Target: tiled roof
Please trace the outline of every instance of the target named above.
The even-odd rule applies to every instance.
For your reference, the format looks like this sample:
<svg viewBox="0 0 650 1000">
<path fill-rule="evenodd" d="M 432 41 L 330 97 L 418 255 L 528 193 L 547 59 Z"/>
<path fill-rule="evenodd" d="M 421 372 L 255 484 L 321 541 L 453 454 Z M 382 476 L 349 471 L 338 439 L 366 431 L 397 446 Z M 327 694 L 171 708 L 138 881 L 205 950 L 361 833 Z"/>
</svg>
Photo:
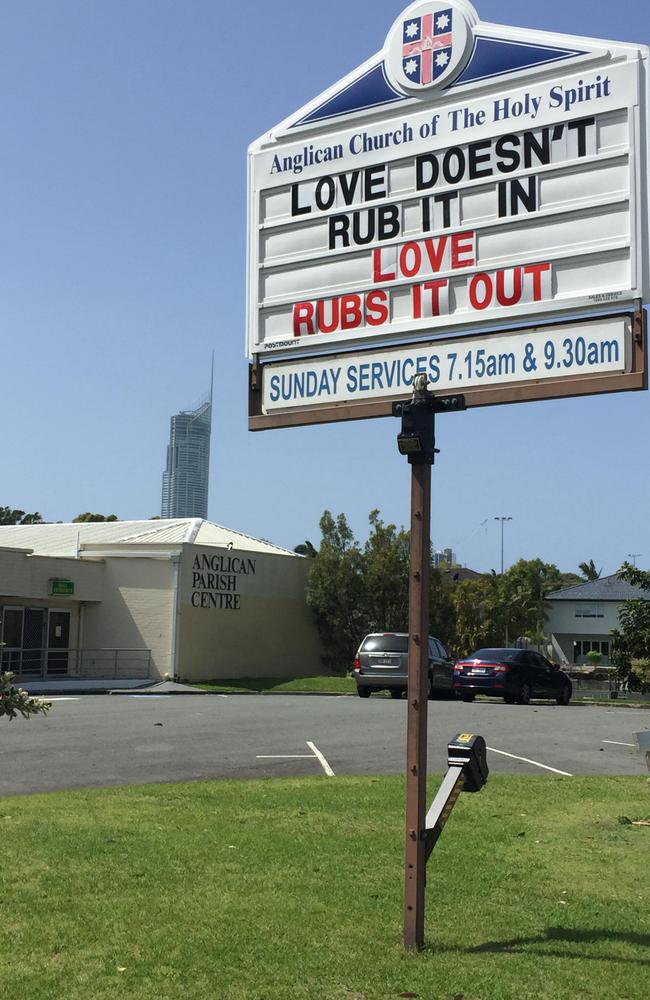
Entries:
<svg viewBox="0 0 650 1000">
<path fill-rule="evenodd" d="M 118 547 L 132 546 L 139 549 L 176 550 L 185 542 L 210 547 L 228 547 L 238 550 L 282 554 L 296 556 L 290 550 L 199 518 L 179 518 L 138 521 L 124 521 L 0 526 L 0 547 L 30 549 L 37 555 L 72 557 Z"/>
<path fill-rule="evenodd" d="M 569 587 L 546 595 L 546 600 L 597 601 L 614 601 L 618 602 L 637 599 L 643 599 L 650 600 L 650 591 L 632 585 L 621 579 L 617 573 L 613 575 Z"/>
</svg>

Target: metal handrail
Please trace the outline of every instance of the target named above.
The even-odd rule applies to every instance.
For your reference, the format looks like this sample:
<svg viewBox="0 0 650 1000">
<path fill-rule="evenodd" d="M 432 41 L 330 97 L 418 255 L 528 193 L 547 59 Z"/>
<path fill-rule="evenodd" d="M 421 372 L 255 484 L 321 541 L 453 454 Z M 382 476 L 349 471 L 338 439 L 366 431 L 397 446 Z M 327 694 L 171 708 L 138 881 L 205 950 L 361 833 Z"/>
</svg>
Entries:
<svg viewBox="0 0 650 1000">
<path fill-rule="evenodd" d="M 0 650 L 0 672 L 13 672 L 18 679 L 34 680 L 58 677 L 85 679 L 149 678 L 151 665 L 151 650 L 147 648 L 110 647 L 87 649 L 49 647 L 37 649 L 3 646 Z"/>
</svg>

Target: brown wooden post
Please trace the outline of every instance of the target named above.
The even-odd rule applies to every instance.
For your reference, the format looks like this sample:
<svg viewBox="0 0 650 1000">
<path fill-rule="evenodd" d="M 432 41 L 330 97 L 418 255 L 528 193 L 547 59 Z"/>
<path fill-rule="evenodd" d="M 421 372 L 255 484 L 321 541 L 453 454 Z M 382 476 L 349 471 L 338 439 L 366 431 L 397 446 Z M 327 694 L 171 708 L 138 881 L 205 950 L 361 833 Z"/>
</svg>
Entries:
<svg viewBox="0 0 650 1000">
<path fill-rule="evenodd" d="M 404 899 L 404 945 L 406 949 L 421 949 L 424 944 L 424 909 L 426 874 L 425 820 L 426 814 L 428 671 L 431 468 L 430 461 L 412 464 L 409 607 L 407 750 L 406 800 L 405 890 Z"/>
<path fill-rule="evenodd" d="M 415 378 L 412 400 L 393 404 L 393 415 L 403 418 L 397 441 L 400 454 L 407 455 L 411 470 L 411 498 L 408 675 L 405 876 L 404 911 L 404 945 L 407 950 L 420 949 L 424 946 L 424 909 L 428 845 L 426 829 L 427 717 L 429 686 L 429 620 L 431 469 L 435 456 L 435 413 L 461 410 L 466 407 L 463 395 L 453 395 L 436 398 L 427 388 L 427 375 L 421 374 Z"/>
</svg>

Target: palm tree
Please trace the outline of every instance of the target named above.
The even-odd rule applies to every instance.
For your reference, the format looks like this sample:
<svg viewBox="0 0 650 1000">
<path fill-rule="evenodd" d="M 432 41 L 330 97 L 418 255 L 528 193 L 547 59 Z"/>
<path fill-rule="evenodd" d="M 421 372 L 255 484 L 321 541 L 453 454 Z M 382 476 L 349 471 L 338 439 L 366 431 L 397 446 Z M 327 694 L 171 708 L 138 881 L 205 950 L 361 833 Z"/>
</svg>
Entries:
<svg viewBox="0 0 650 1000">
<path fill-rule="evenodd" d="M 293 551 L 298 554 L 311 558 L 315 558 L 318 553 L 312 543 L 308 539 L 304 542 L 296 546 Z"/>
<path fill-rule="evenodd" d="M 586 581 L 593 581 L 599 579 L 602 572 L 602 568 L 599 570 L 596 569 L 593 559 L 590 559 L 589 562 L 583 562 L 579 564 L 579 568 L 583 576 Z"/>
</svg>

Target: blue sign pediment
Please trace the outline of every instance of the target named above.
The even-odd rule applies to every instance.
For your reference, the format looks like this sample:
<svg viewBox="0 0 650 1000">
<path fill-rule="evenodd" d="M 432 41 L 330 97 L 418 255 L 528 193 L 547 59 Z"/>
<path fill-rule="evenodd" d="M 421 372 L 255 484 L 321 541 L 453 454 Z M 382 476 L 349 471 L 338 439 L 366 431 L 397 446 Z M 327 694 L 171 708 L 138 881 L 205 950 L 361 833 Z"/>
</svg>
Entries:
<svg viewBox="0 0 650 1000">
<path fill-rule="evenodd" d="M 587 55 L 589 50 L 502 38 L 484 36 L 476 33 L 470 59 L 458 77 L 443 90 L 447 92 L 457 87 L 556 63 Z M 346 83 L 342 88 L 292 123 L 290 128 L 298 128 L 411 100 L 412 96 L 401 92 L 389 81 L 384 60 L 378 55 L 378 61 L 355 79 Z"/>
</svg>

